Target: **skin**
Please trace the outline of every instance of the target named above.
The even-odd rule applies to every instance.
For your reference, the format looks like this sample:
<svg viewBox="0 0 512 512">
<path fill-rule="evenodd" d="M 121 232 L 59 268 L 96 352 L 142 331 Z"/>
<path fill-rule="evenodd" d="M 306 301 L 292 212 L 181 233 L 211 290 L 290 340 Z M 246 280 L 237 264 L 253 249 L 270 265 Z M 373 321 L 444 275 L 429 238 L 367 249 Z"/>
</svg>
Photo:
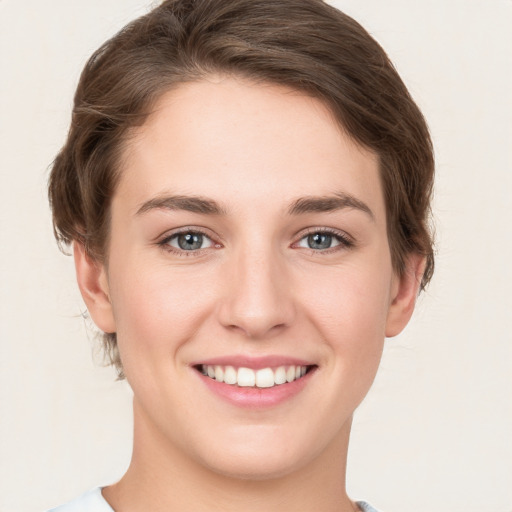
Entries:
<svg viewBox="0 0 512 512">
<path fill-rule="evenodd" d="M 369 389 L 378 368 L 385 337 L 400 333 L 412 314 L 424 261 L 418 255 L 409 255 L 407 272 L 399 278 L 393 271 L 387 237 L 385 207 L 379 176 L 378 158 L 342 132 L 322 102 L 279 86 L 254 84 L 232 78 L 214 77 L 205 81 L 183 85 L 163 95 L 144 125 L 136 130 L 125 148 L 120 182 L 113 198 L 108 263 L 104 266 L 90 259 L 79 244 L 74 244 L 78 282 L 92 318 L 101 330 L 116 333 L 126 376 L 134 392 L 134 449 L 131 467 L 119 483 L 102 491 L 115 510 L 125 511 L 288 510 L 328 512 L 357 510 L 345 493 L 345 469 L 352 414 Z M 192 365 L 199 360 L 229 355 L 270 355 L 301 357 L 317 367 L 300 393 L 276 406 L 256 410 L 238 407 L 212 394 Z M 220 212 L 209 213 L 162 207 L 162 197 L 204 197 L 218 205 Z M 201 250 L 180 250 L 176 230 L 205 232 Z M 328 229 L 333 232 L 330 248 L 312 247 L 307 235 Z M 344 197 L 333 211 L 311 211 L 313 204 L 325 206 L 325 198 Z M 322 198 L 300 212 L 290 212 L 300 198 Z"/>
</svg>

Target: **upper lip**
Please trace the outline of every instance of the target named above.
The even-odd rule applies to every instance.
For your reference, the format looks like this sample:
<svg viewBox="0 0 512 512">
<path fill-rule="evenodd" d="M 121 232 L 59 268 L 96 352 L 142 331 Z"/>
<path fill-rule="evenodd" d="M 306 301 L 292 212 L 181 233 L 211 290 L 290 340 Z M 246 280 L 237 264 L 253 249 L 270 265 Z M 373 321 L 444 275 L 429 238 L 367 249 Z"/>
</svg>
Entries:
<svg viewBox="0 0 512 512">
<path fill-rule="evenodd" d="M 191 364 L 191 366 L 198 366 L 202 365 L 215 366 L 215 365 L 222 366 L 244 367 L 256 370 L 264 368 L 274 368 L 282 366 L 311 366 L 315 364 L 310 361 L 294 357 L 279 355 L 254 356 L 242 355 L 225 355 L 196 361 Z"/>
</svg>

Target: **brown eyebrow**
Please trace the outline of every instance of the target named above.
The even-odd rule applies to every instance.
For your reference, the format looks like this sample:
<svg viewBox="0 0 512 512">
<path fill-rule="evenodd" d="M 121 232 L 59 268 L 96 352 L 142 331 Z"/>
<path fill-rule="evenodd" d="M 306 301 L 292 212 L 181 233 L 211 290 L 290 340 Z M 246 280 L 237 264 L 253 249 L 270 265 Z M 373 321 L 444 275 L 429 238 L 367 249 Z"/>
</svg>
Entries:
<svg viewBox="0 0 512 512">
<path fill-rule="evenodd" d="M 158 197 L 146 201 L 137 211 L 137 215 L 156 209 L 181 210 L 189 211 L 194 213 L 216 215 L 224 215 L 225 211 L 218 203 L 210 199 L 198 196 L 187 196 L 176 195 L 172 196 Z"/>
<path fill-rule="evenodd" d="M 376 219 L 370 208 L 364 202 L 349 194 L 343 193 L 338 193 L 333 196 L 310 196 L 299 198 L 291 204 L 288 210 L 288 215 L 297 215 L 315 212 L 330 212 L 346 208 L 356 209 L 364 212 L 369 215 L 372 220 Z M 156 209 L 180 210 L 184 210 L 199 214 L 220 215 L 225 215 L 226 211 L 221 205 L 214 200 L 198 196 L 189 196 L 175 195 L 154 198 L 147 201 L 137 210 L 137 215 Z"/>
<path fill-rule="evenodd" d="M 315 212 L 330 212 L 346 208 L 355 209 L 362 211 L 369 215 L 372 220 L 376 220 L 372 211 L 367 204 L 352 195 L 341 192 L 331 196 L 315 196 L 299 198 L 290 206 L 288 213 L 291 215 L 296 215 Z"/>
</svg>

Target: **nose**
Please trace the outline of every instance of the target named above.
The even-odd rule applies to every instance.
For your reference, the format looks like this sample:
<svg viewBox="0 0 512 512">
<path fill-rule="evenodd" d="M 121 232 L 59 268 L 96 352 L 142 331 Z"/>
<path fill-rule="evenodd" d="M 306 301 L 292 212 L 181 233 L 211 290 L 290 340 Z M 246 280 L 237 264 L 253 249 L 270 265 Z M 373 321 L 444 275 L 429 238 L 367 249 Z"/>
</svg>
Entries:
<svg viewBox="0 0 512 512">
<path fill-rule="evenodd" d="M 225 328 L 242 333 L 246 337 L 254 340 L 269 338 L 289 327 L 293 321 L 295 314 L 291 280 L 285 264 L 278 256 L 269 249 L 260 252 L 246 250 L 235 256 L 228 266 L 225 281 L 226 292 L 218 306 L 218 317 L 220 322 Z"/>
</svg>

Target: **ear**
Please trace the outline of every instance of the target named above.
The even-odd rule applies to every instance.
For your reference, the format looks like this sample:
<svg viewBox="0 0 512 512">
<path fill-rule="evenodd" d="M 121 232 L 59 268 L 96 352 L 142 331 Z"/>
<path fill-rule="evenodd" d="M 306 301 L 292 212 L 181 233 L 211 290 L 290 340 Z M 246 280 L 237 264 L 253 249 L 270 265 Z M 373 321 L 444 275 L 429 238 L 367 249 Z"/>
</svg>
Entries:
<svg viewBox="0 0 512 512">
<path fill-rule="evenodd" d="M 407 256 L 406 263 L 406 268 L 402 276 L 395 275 L 393 279 L 391 299 L 386 324 L 386 337 L 392 337 L 397 335 L 405 328 L 411 317 L 414 309 L 426 263 L 425 257 L 416 253 L 411 253 Z"/>
<path fill-rule="evenodd" d="M 112 333 L 116 332 L 115 322 L 109 293 L 109 289 L 106 270 L 104 265 L 93 259 L 87 252 L 83 244 L 76 242 L 73 245 L 73 251 L 78 285 L 90 315 L 97 327 L 106 333 Z"/>
</svg>

